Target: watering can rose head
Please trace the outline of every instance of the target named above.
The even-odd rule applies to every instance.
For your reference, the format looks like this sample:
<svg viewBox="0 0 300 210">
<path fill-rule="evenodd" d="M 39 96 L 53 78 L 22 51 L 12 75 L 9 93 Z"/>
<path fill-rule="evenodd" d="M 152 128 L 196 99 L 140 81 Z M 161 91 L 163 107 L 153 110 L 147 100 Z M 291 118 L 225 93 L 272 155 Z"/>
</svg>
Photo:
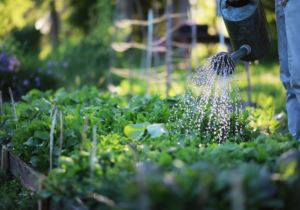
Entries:
<svg viewBox="0 0 300 210">
<path fill-rule="evenodd" d="M 218 75 L 221 76 L 228 76 L 234 72 L 235 70 L 235 62 L 233 58 L 229 53 L 224 52 L 220 52 L 218 53 L 212 57 L 210 61 L 212 70 Z"/>
</svg>

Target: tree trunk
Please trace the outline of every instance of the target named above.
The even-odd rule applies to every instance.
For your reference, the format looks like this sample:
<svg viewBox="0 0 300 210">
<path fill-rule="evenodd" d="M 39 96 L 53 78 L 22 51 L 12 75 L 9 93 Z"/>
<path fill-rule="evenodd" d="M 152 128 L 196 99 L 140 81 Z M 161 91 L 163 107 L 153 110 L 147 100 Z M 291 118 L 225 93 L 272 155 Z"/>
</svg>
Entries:
<svg viewBox="0 0 300 210">
<path fill-rule="evenodd" d="M 55 49 L 57 47 L 58 43 L 59 25 L 59 16 L 56 10 L 55 5 L 55 1 L 51 1 L 50 4 L 50 10 L 51 8 L 50 17 L 51 21 L 50 36 L 50 41 L 52 45 L 52 48 Z"/>
<path fill-rule="evenodd" d="M 182 21 L 187 20 L 187 18 L 187 13 L 190 7 L 189 1 L 183 0 L 173 0 L 173 13 L 177 14 L 181 13 L 183 13 L 181 14 L 186 13 L 186 15 L 180 16 L 182 17 L 174 18 L 173 19 L 173 26 L 174 26 L 178 25 L 182 23 Z"/>
</svg>

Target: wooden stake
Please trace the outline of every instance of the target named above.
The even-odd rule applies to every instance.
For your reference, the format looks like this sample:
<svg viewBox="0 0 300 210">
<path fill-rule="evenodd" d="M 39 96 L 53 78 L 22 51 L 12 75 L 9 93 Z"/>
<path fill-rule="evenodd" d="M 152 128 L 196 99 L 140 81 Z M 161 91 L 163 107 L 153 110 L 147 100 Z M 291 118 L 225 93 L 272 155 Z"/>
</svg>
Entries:
<svg viewBox="0 0 300 210">
<path fill-rule="evenodd" d="M 51 126 L 50 137 L 50 171 L 52 171 L 53 165 L 53 142 L 54 136 L 53 136 L 55 128 L 56 119 L 57 113 L 57 109 L 55 109 L 55 111 L 52 122 Z"/>
<path fill-rule="evenodd" d="M 113 24 L 114 26 L 114 32 L 112 36 L 110 49 L 109 66 L 107 80 L 107 89 L 110 90 L 112 81 L 112 72 L 115 56 L 114 50 L 112 46 L 112 45 L 115 41 L 117 36 L 117 28 L 115 24 Z M 115 23 L 117 21 L 118 17 L 118 13 L 120 9 L 119 8 L 119 0 L 118 2 L 117 0 L 116 5 L 114 12 L 113 23 Z"/>
<path fill-rule="evenodd" d="M 147 189 L 145 181 L 143 178 L 143 174 L 141 174 L 141 168 L 145 166 L 138 166 L 138 164 L 137 164 L 139 160 L 138 155 L 137 148 L 135 144 L 130 144 L 130 146 L 132 150 L 134 155 L 133 162 L 136 175 L 137 179 L 137 182 L 139 193 L 140 209 L 143 210 L 148 210 L 150 209 L 149 200 L 147 192 Z"/>
<path fill-rule="evenodd" d="M 198 56 L 197 49 L 194 48 L 198 45 L 197 44 L 197 32 L 196 17 L 196 1 L 195 3 L 191 5 L 190 9 L 190 13 L 193 25 L 192 26 L 192 46 L 190 50 L 190 55 L 189 70 L 189 75 L 193 74 L 192 73 L 192 53 L 193 49 L 195 50 L 196 58 L 196 65 L 198 65 Z"/>
<path fill-rule="evenodd" d="M 54 111 L 56 107 L 57 101 L 55 101 L 50 115 L 50 118 L 52 118 Z"/>
<path fill-rule="evenodd" d="M 173 4 L 172 0 L 166 0 L 166 3 L 165 8 L 167 17 L 166 24 L 166 35 L 167 39 L 166 40 L 167 50 L 165 56 L 165 62 L 167 66 L 167 76 L 166 93 L 166 97 L 168 97 L 170 88 L 171 87 L 172 77 L 171 79 L 172 73 L 172 35 L 170 32 L 170 31 L 172 27 L 172 19 L 170 16 L 172 13 L 172 4 Z"/>
<path fill-rule="evenodd" d="M 150 87 L 149 88 L 151 80 L 150 70 L 152 62 L 152 48 L 153 30 L 153 11 L 150 9 L 148 13 L 148 19 L 149 23 L 148 28 L 148 41 L 147 58 L 147 73 L 146 90 L 146 96 L 149 97 L 150 95 L 149 91 Z"/>
<path fill-rule="evenodd" d="M 0 100 L 1 112 L 1 116 L 4 116 L 3 105 L 2 95 L 2 91 L 0 91 Z"/>
<path fill-rule="evenodd" d="M 47 210 L 49 209 L 48 200 L 49 199 L 44 199 L 42 200 L 38 200 L 38 210 Z M 40 182 L 39 187 L 39 192 L 43 190 L 44 188 L 44 187 Z"/>
<path fill-rule="evenodd" d="M 91 177 L 93 177 L 94 163 L 95 165 L 94 160 L 96 156 L 96 150 L 97 138 L 96 134 L 97 136 L 97 129 L 95 125 L 93 128 L 93 145 L 91 153 Z"/>
<path fill-rule="evenodd" d="M 4 171 L 5 174 L 8 174 L 8 169 L 9 169 L 8 165 L 9 159 L 9 152 L 4 150 L 7 150 L 7 147 L 4 145 L 2 145 L 1 150 L 2 150 L 1 153 L 1 170 Z"/>
<path fill-rule="evenodd" d="M 142 6 L 140 0 L 134 0 L 134 3 L 137 9 L 137 12 L 140 20 L 145 20 L 144 14 L 142 8 Z M 142 52 L 140 72 L 140 76 L 142 76 L 146 73 L 144 72 L 145 66 L 145 61 L 146 53 L 145 55 L 146 51 L 144 49 Z M 146 40 L 147 32 L 145 27 L 143 26 L 141 26 L 142 34 L 142 42 L 145 46 L 146 44 Z"/>
<path fill-rule="evenodd" d="M 18 121 L 17 116 L 15 105 L 14 100 L 13 94 L 11 88 L 11 87 L 8 88 L 10 95 L 13 107 L 15 121 L 17 122 Z M 18 126 L 16 125 L 17 130 L 18 128 Z"/>
<path fill-rule="evenodd" d="M 249 105 L 247 106 L 251 107 L 252 106 L 251 95 L 251 83 L 250 78 L 249 63 L 247 62 L 243 62 L 245 63 L 245 67 L 247 75 L 248 86 L 247 90 L 248 96 L 248 103 Z"/>
<path fill-rule="evenodd" d="M 84 146 L 84 140 L 86 139 L 87 135 L 86 135 L 88 123 L 88 117 L 86 116 L 85 115 L 84 126 L 82 134 L 82 139 L 80 147 L 81 152 L 82 151 Z"/>
<path fill-rule="evenodd" d="M 58 159 L 60 159 L 62 151 L 63 136 L 63 123 L 62 112 L 60 109 L 60 146 L 59 155 Z M 60 168 L 60 164 L 58 160 L 58 168 Z"/>
<path fill-rule="evenodd" d="M 245 197 L 243 187 L 243 178 L 240 173 L 241 172 L 236 171 L 232 173 L 230 181 L 231 189 L 230 189 L 231 207 L 232 210 L 245 210 Z"/>
<path fill-rule="evenodd" d="M 130 89 L 129 91 L 131 97 L 133 94 L 133 85 L 134 79 L 133 81 L 134 75 L 133 67 L 134 53 L 134 48 L 130 48 L 129 54 L 130 52 L 129 61 L 129 67 L 130 71 L 129 72 L 129 77 Z M 129 0 L 129 2 L 128 2 L 130 6 L 129 7 L 129 18 L 132 19 L 133 19 L 134 6 L 133 1 L 134 0 Z M 131 30 L 131 31 L 129 39 L 131 43 L 133 42 L 133 38 L 134 26 L 132 23 Z"/>
</svg>

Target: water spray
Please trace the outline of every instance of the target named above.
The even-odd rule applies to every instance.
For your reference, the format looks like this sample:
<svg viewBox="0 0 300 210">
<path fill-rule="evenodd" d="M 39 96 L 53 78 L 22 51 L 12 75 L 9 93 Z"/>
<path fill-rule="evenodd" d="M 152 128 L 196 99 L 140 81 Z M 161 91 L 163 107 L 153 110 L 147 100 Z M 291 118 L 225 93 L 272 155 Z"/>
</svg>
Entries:
<svg viewBox="0 0 300 210">
<path fill-rule="evenodd" d="M 239 59 L 246 62 L 255 61 L 262 57 L 268 50 L 271 44 L 271 34 L 269 28 L 260 0 L 242 0 L 230 3 L 228 0 L 220 0 L 220 9 L 233 47 L 235 52 L 232 54 L 221 52 L 206 60 L 203 66 L 199 66 L 186 82 L 186 89 L 183 97 L 171 112 L 169 122 L 174 124 L 177 134 L 186 136 L 193 135 L 197 136 L 205 143 L 215 142 L 220 143 L 223 141 L 232 140 L 238 141 L 243 140 L 244 136 L 243 130 L 244 124 L 242 112 L 242 107 L 238 84 L 237 74 L 235 74 L 236 65 L 235 61 Z M 182 115 L 177 114 L 182 111 Z"/>
</svg>

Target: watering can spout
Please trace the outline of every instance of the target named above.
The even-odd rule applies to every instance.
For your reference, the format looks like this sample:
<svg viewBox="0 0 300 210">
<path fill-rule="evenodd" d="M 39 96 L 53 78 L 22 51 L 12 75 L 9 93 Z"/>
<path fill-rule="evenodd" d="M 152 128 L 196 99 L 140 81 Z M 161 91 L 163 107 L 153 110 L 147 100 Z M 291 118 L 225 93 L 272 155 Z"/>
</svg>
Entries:
<svg viewBox="0 0 300 210">
<path fill-rule="evenodd" d="M 231 55 L 233 60 L 236 60 L 248 55 L 251 53 L 251 47 L 249 45 L 245 44 L 246 45 L 241 46 L 237 51 L 232 54 Z"/>
<path fill-rule="evenodd" d="M 237 51 L 230 55 L 229 53 L 223 52 L 218 53 L 212 57 L 211 61 L 211 65 L 213 70 L 217 75 L 226 76 L 227 76 L 231 74 L 235 71 L 235 60 L 240 59 L 250 54 L 251 52 L 251 48 L 250 46 L 245 44 L 246 45 L 241 46 Z"/>
</svg>

